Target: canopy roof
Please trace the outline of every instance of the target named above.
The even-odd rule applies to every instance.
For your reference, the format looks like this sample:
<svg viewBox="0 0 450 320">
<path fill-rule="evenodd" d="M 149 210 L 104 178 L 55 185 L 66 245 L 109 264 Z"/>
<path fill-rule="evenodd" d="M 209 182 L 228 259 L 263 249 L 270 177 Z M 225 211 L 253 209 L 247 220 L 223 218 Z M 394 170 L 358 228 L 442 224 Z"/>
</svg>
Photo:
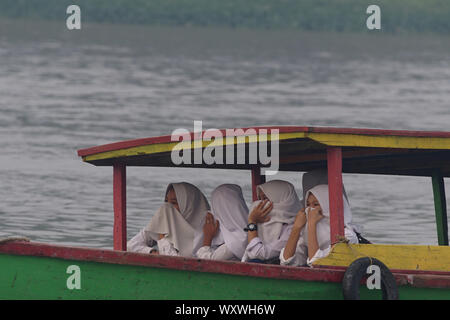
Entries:
<svg viewBox="0 0 450 320">
<path fill-rule="evenodd" d="M 429 176 L 438 169 L 444 177 L 450 177 L 450 132 L 409 131 L 391 130 L 318 127 L 301 127 L 271 126 L 269 127 L 260 127 L 217 130 L 186 134 L 183 138 L 185 142 L 181 147 L 180 140 L 172 141 L 171 135 L 124 141 L 79 150 L 78 154 L 84 161 L 97 166 L 110 166 L 119 163 L 131 166 L 194 167 L 200 168 L 249 169 L 261 165 L 260 158 L 256 164 L 250 162 L 248 151 L 260 141 L 265 143 L 272 139 L 270 133 L 279 130 L 279 171 L 308 171 L 313 169 L 326 167 L 327 147 L 342 147 L 343 173 L 360 173 Z M 171 157 L 172 149 L 183 148 L 185 152 L 210 146 L 222 148 L 224 156 L 223 164 L 174 164 Z M 233 148 L 235 157 L 243 146 L 245 147 L 245 163 L 241 164 L 227 164 L 225 158 L 227 148 Z M 223 135 L 223 139 L 204 140 L 204 133 L 215 135 Z M 268 133 L 267 137 L 261 135 L 264 131 Z M 267 147 L 270 151 L 270 142 Z"/>
</svg>

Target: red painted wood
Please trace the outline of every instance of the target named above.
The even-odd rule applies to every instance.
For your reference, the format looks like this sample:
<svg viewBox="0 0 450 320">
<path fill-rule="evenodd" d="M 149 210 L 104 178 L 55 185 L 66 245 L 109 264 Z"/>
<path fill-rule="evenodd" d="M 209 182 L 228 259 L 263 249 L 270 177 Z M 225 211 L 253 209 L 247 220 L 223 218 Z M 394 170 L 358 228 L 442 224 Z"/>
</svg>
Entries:
<svg viewBox="0 0 450 320">
<path fill-rule="evenodd" d="M 256 187 L 261 184 L 265 183 L 266 179 L 265 175 L 261 175 L 261 171 L 260 167 L 254 167 L 256 168 L 252 168 L 251 172 L 252 182 L 252 197 L 253 201 L 259 200 L 258 199 L 257 193 L 257 189 Z"/>
<path fill-rule="evenodd" d="M 406 280 L 405 278 L 405 282 L 409 284 L 413 284 L 414 287 L 423 287 L 428 288 L 426 287 L 435 288 L 450 288 L 450 276 L 445 276 L 425 275 L 408 275 Z"/>
<path fill-rule="evenodd" d="M 173 142 L 171 139 L 171 135 L 166 135 L 164 136 L 154 137 L 129 140 L 102 145 L 84 149 L 78 150 L 78 155 L 82 157 L 83 156 L 91 155 L 103 152 L 112 151 L 135 147 L 154 144 L 164 143 L 168 143 Z M 287 127 L 269 126 L 267 127 L 237 128 L 231 129 L 229 130 L 241 130 L 245 131 L 248 129 L 255 129 L 257 132 L 261 129 L 265 129 L 269 130 L 274 129 L 278 129 L 279 133 L 302 132 L 307 132 L 309 127 Z M 231 136 L 231 135 L 227 135 L 227 129 L 221 129 L 217 131 L 219 131 L 223 137 Z M 191 141 L 195 140 L 194 139 L 194 132 L 189 133 Z M 236 134 L 232 135 L 236 137 L 246 134 Z M 202 135 L 206 131 L 202 131 Z M 213 131 L 209 131 L 212 133 Z"/>
<path fill-rule="evenodd" d="M 370 135 L 393 136 L 398 136 L 421 137 L 437 137 L 450 138 L 450 132 L 438 131 L 418 131 L 396 130 L 375 129 L 357 128 L 344 128 L 322 127 L 309 127 L 308 132 L 322 133 L 343 134 L 349 134 Z"/>
<path fill-rule="evenodd" d="M 5 253 L 18 255 L 37 256 L 74 260 L 91 261 L 105 263 L 128 265 L 134 265 L 150 267 L 173 269 L 191 271 L 219 273 L 270 278 L 316 281 L 337 282 L 341 282 L 343 277 L 344 272 L 340 270 L 327 270 L 326 268 L 314 269 L 306 267 L 287 267 L 276 265 L 269 265 L 253 263 L 245 263 L 230 261 L 223 261 L 155 255 L 99 249 L 59 246 L 40 243 L 16 242 L 12 242 L 4 244 L 0 244 L 0 253 Z"/>
<path fill-rule="evenodd" d="M 431 288 L 450 288 L 450 272 L 440 271 L 411 270 L 397 269 L 390 269 L 395 278 L 398 285 L 410 285 L 414 287 Z M 314 266 L 321 268 L 326 268 L 330 270 L 341 270 L 345 272 L 346 267 L 338 266 Z M 364 276 L 361 283 L 364 284 Z"/>
<path fill-rule="evenodd" d="M 332 245 L 338 241 L 338 236 L 344 237 L 344 218 L 343 195 L 342 168 L 342 149 L 338 147 L 327 147 L 327 154 L 328 177 L 329 189 L 329 196 L 330 218 L 330 237 Z"/>
<path fill-rule="evenodd" d="M 318 266 L 313 268 L 305 267 L 290 267 L 275 265 L 268 265 L 253 263 L 245 263 L 230 261 L 219 261 L 146 254 L 98 249 L 62 246 L 40 243 L 14 241 L 0 244 L 0 253 L 25 256 L 48 257 L 70 260 L 87 261 L 124 265 L 131 265 L 192 271 L 230 274 L 255 277 L 311 281 L 335 282 L 341 283 L 346 267 Z M 399 270 L 392 270 L 398 285 L 408 285 L 416 287 L 450 288 L 450 272 Z"/>
<path fill-rule="evenodd" d="M 114 208 L 114 228 L 113 235 L 114 249 L 119 250 L 126 251 L 127 236 L 126 215 L 126 166 L 123 164 L 115 164 L 113 167 L 113 186 Z"/>
<path fill-rule="evenodd" d="M 342 151 L 342 155 L 343 159 L 347 158 L 349 159 L 368 156 L 383 155 L 387 156 L 401 154 L 414 154 L 408 149 L 403 149 L 381 148 L 376 148 L 372 149 L 368 149 L 352 151 Z M 279 160 L 280 164 L 286 164 L 306 162 L 323 161 L 327 161 L 327 155 L 320 153 L 314 153 L 312 154 L 306 154 L 286 156 Z"/>
<path fill-rule="evenodd" d="M 450 272 L 445 271 L 441 271 L 417 270 L 396 269 L 395 269 L 390 269 L 391 272 L 396 273 L 406 274 L 415 275 L 427 275 L 432 276 L 436 275 L 445 276 L 450 276 Z M 341 270 L 345 271 L 348 267 L 340 266 L 334 266 L 318 265 L 313 266 L 316 267 L 330 269 L 337 270 Z"/>
<path fill-rule="evenodd" d="M 266 127 L 239 128 L 243 130 L 252 129 L 258 130 L 263 129 L 278 129 L 280 133 L 303 132 L 325 133 L 342 134 L 361 134 L 366 135 L 399 136 L 422 137 L 437 137 L 450 138 L 450 132 L 428 131 L 417 131 L 395 130 L 372 129 L 356 128 L 343 128 L 321 127 L 289 126 L 264 126 Z M 83 156 L 91 155 L 103 152 L 111 151 L 134 147 L 162 143 L 167 143 L 172 142 L 170 134 L 165 136 L 137 139 L 124 141 L 87 148 L 78 150 L 78 155 L 82 157 Z M 220 131 L 225 138 L 226 135 L 226 128 L 218 131 Z M 193 133 L 191 132 L 191 140 L 193 137 Z M 240 136 L 238 134 L 234 136 Z"/>
</svg>

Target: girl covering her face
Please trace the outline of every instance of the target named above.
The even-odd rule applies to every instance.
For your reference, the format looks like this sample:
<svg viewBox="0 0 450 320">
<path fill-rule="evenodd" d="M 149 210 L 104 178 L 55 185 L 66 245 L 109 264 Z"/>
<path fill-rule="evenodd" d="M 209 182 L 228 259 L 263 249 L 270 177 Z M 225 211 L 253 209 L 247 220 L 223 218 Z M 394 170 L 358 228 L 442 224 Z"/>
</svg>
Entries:
<svg viewBox="0 0 450 320">
<path fill-rule="evenodd" d="M 279 238 L 283 224 L 292 224 L 297 213 L 301 206 L 300 202 L 294 187 L 292 184 L 286 181 L 278 180 L 273 180 L 257 186 L 257 192 L 258 190 L 260 200 L 266 199 L 273 203 L 273 208 L 269 215 L 271 220 L 260 225 L 259 228 L 260 231 L 259 236 L 263 241 L 271 242 Z"/>
<path fill-rule="evenodd" d="M 212 192 L 211 199 L 211 204 L 212 214 L 209 218 L 207 217 L 204 228 L 204 246 L 196 253 L 199 258 L 222 260 L 241 260 L 244 253 L 247 242 L 247 235 L 242 228 L 247 224 L 248 212 L 248 208 L 243 197 L 241 187 L 235 184 L 223 184 L 218 187 Z"/>
<path fill-rule="evenodd" d="M 286 246 L 280 253 L 280 263 L 284 265 L 301 266 L 306 264 L 310 265 L 318 259 L 327 256 L 331 248 L 330 233 L 330 225 L 329 194 L 328 185 L 322 184 L 313 187 L 305 193 L 305 209 L 299 211 L 290 233 Z M 354 231 L 354 227 L 351 223 L 352 215 L 346 196 L 343 196 L 344 208 L 344 225 L 345 237 L 352 243 L 358 243 L 357 235 Z"/>
<path fill-rule="evenodd" d="M 330 221 L 329 194 L 328 185 L 318 185 L 306 192 L 306 201 L 307 227 L 304 234 L 308 248 L 308 265 L 329 251 L 331 245 L 330 234 Z M 358 243 L 357 237 L 353 230 L 351 223 L 352 217 L 352 213 L 346 197 L 343 195 L 344 213 L 344 228 L 346 238 L 352 243 Z"/>
<path fill-rule="evenodd" d="M 278 180 L 273 180 L 257 186 L 257 192 L 259 199 L 252 204 L 251 212 L 249 216 L 248 223 L 257 223 L 257 231 L 248 231 L 248 244 L 244 255 L 241 261 L 252 261 L 270 263 L 275 263 L 269 261 L 277 260 L 281 250 L 285 246 L 289 233 L 286 233 L 287 227 L 292 224 L 298 211 L 301 207 L 301 203 L 292 184 L 286 181 Z"/>
<path fill-rule="evenodd" d="M 175 255 L 179 255 L 187 257 L 193 257 L 196 251 L 201 247 L 202 241 L 202 236 L 201 231 L 206 215 L 210 208 L 207 199 L 197 187 L 187 182 L 169 184 L 166 191 L 165 202 L 154 215 L 149 223 L 136 237 L 129 241 L 128 246 L 132 251 L 145 252 L 132 249 L 139 248 L 141 243 L 148 244 L 154 241 L 158 241 L 159 254 Z"/>
</svg>

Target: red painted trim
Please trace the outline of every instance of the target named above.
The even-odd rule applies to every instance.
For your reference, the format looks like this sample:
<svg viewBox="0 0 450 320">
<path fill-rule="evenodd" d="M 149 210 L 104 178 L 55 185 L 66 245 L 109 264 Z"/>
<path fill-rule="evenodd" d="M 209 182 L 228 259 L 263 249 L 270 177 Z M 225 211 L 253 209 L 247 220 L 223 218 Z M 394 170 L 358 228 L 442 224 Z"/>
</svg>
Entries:
<svg viewBox="0 0 450 320">
<path fill-rule="evenodd" d="M 402 281 L 406 281 L 405 284 L 414 284 L 415 287 L 423 287 L 428 288 L 426 287 L 435 288 L 441 288 L 445 289 L 450 288 L 450 276 L 445 276 L 423 275 L 409 275 Z M 402 284 L 402 282 L 399 283 Z"/>
<path fill-rule="evenodd" d="M 381 148 L 376 148 L 372 149 L 368 149 L 352 151 L 342 151 L 342 155 L 343 159 L 349 159 L 361 157 L 372 156 L 388 156 L 394 155 L 409 154 L 411 151 L 408 149 L 403 149 Z M 319 153 L 317 154 L 306 154 L 287 156 L 280 159 L 280 164 L 287 164 L 304 162 L 313 161 L 327 161 L 327 155 Z"/>
<path fill-rule="evenodd" d="M 438 131 L 419 131 L 397 130 L 374 129 L 356 128 L 344 128 L 322 127 L 310 127 L 308 132 L 322 133 L 343 134 L 371 135 L 392 136 L 397 136 L 420 137 L 435 137 L 450 138 L 450 132 Z"/>
<path fill-rule="evenodd" d="M 114 250 L 119 250 L 126 251 L 127 236 L 126 215 L 126 166 L 122 164 L 115 164 L 113 167 L 113 176 L 114 218 L 114 227 L 113 236 Z"/>
<path fill-rule="evenodd" d="M 262 127 L 242 128 L 234 128 L 230 130 L 236 130 L 240 129 L 245 130 L 250 129 L 254 129 L 258 131 L 262 129 L 278 129 L 280 133 L 302 132 L 321 133 L 344 134 L 374 135 L 389 136 L 431 137 L 435 137 L 450 138 L 450 132 L 426 131 L 387 130 L 381 129 L 348 128 L 318 127 L 291 126 L 266 126 Z M 172 142 L 170 134 L 163 136 L 129 140 L 108 144 L 78 150 L 78 155 L 81 157 L 95 154 L 103 152 L 112 151 L 153 144 L 164 143 L 168 143 Z M 221 129 L 220 131 L 225 138 L 226 136 L 226 129 Z M 190 132 L 191 140 L 193 140 L 193 132 Z M 239 137 L 239 134 L 234 135 Z"/>
<path fill-rule="evenodd" d="M 390 269 L 391 272 L 396 273 L 406 274 L 417 275 L 427 275 L 432 276 L 436 275 L 445 276 L 450 276 L 450 272 L 446 271 L 423 270 L 417 270 L 397 269 Z M 334 266 L 318 265 L 314 265 L 313 269 L 314 268 L 323 268 L 337 270 L 341 270 L 345 271 L 348 267 L 340 266 Z"/>
<path fill-rule="evenodd" d="M 257 186 L 261 184 L 265 183 L 266 178 L 265 175 L 261 175 L 261 171 L 260 167 L 254 167 L 256 168 L 252 168 L 251 172 L 252 182 L 252 200 L 254 201 L 258 200 L 257 191 Z"/>
<path fill-rule="evenodd" d="M 330 235 L 331 243 L 333 244 L 339 241 L 338 236 L 344 236 L 344 216 L 343 193 L 342 170 L 342 149 L 338 147 L 327 147 L 327 154 L 328 177 L 329 189 L 329 197 L 330 219 Z"/>
<path fill-rule="evenodd" d="M 130 265 L 172 269 L 188 271 L 218 273 L 246 276 L 268 278 L 297 280 L 301 281 L 342 282 L 346 267 L 317 266 L 313 268 L 305 267 L 290 267 L 275 265 L 268 265 L 253 263 L 245 263 L 229 261 L 219 261 L 177 257 L 163 256 L 99 249 L 61 246 L 40 243 L 21 242 L 17 241 L 0 244 L 0 253 L 25 256 L 45 257 L 62 259 L 126 265 Z M 407 285 L 415 287 L 446 288 L 450 289 L 450 272 L 419 271 L 403 270 L 391 270 L 399 285 Z"/>
<path fill-rule="evenodd" d="M 95 154 L 105 152 L 118 150 L 147 145 L 165 143 L 176 142 L 181 141 L 181 139 L 172 141 L 172 135 L 166 135 L 164 136 L 154 137 L 129 140 L 108 144 L 93 147 L 84 149 L 78 150 L 78 155 L 81 157 Z M 262 129 L 278 129 L 280 133 L 303 132 L 307 132 L 309 127 L 287 127 L 270 126 L 266 127 L 237 128 L 224 129 L 217 130 L 221 133 L 223 137 L 231 136 L 233 135 L 227 135 L 227 130 L 243 130 L 244 132 L 248 129 L 255 129 L 257 132 Z M 191 141 L 195 140 L 194 137 L 194 132 L 189 132 L 190 137 L 189 137 Z M 234 134 L 236 137 L 245 135 L 243 134 Z M 203 135 L 205 131 L 202 131 L 202 137 Z M 271 132 L 267 132 L 268 134 Z"/>
<path fill-rule="evenodd" d="M 19 255 L 48 257 L 72 260 L 90 261 L 126 265 L 132 265 L 190 271 L 218 273 L 269 278 L 315 281 L 336 282 L 341 282 L 344 272 L 340 270 L 333 270 L 329 271 L 325 268 L 317 269 L 313 269 L 306 267 L 287 267 L 276 265 L 268 265 L 253 263 L 245 263 L 229 261 L 225 261 L 205 260 L 199 259 L 146 254 L 99 249 L 59 246 L 40 243 L 16 242 L 8 242 L 10 243 L 0 244 L 0 253 Z"/>
<path fill-rule="evenodd" d="M 415 287 L 432 288 L 446 288 L 450 289 L 450 272 L 440 271 L 416 270 L 394 269 L 390 269 L 397 281 L 397 285 L 410 285 Z M 338 266 L 323 266 L 317 265 L 313 268 L 325 268 L 329 270 L 340 270 L 345 272 L 346 267 Z"/>
</svg>

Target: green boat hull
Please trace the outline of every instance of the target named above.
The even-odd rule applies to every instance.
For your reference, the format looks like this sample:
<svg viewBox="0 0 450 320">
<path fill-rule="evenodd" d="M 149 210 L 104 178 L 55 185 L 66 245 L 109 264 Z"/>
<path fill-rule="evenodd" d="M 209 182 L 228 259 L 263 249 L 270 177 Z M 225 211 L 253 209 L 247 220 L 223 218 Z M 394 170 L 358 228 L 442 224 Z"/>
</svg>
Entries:
<svg viewBox="0 0 450 320">
<path fill-rule="evenodd" d="M 232 299 L 285 300 L 296 299 L 343 299 L 341 283 L 336 282 L 310 281 L 270 278 L 229 274 L 133 265 L 109 263 L 20 255 L 0 254 L 0 299 L 162 299 L 181 300 L 198 299 L 205 300 L 214 299 L 227 300 Z M 421 288 L 404 285 L 399 287 L 399 293 L 400 299 L 450 299 L 450 289 L 444 288 Z M 78 266 L 80 271 L 80 289 L 69 289 L 67 283 L 72 274 L 67 272 L 68 267 L 72 265 Z M 380 290 L 369 290 L 364 286 L 360 286 L 361 299 L 380 299 L 381 295 Z"/>
</svg>

